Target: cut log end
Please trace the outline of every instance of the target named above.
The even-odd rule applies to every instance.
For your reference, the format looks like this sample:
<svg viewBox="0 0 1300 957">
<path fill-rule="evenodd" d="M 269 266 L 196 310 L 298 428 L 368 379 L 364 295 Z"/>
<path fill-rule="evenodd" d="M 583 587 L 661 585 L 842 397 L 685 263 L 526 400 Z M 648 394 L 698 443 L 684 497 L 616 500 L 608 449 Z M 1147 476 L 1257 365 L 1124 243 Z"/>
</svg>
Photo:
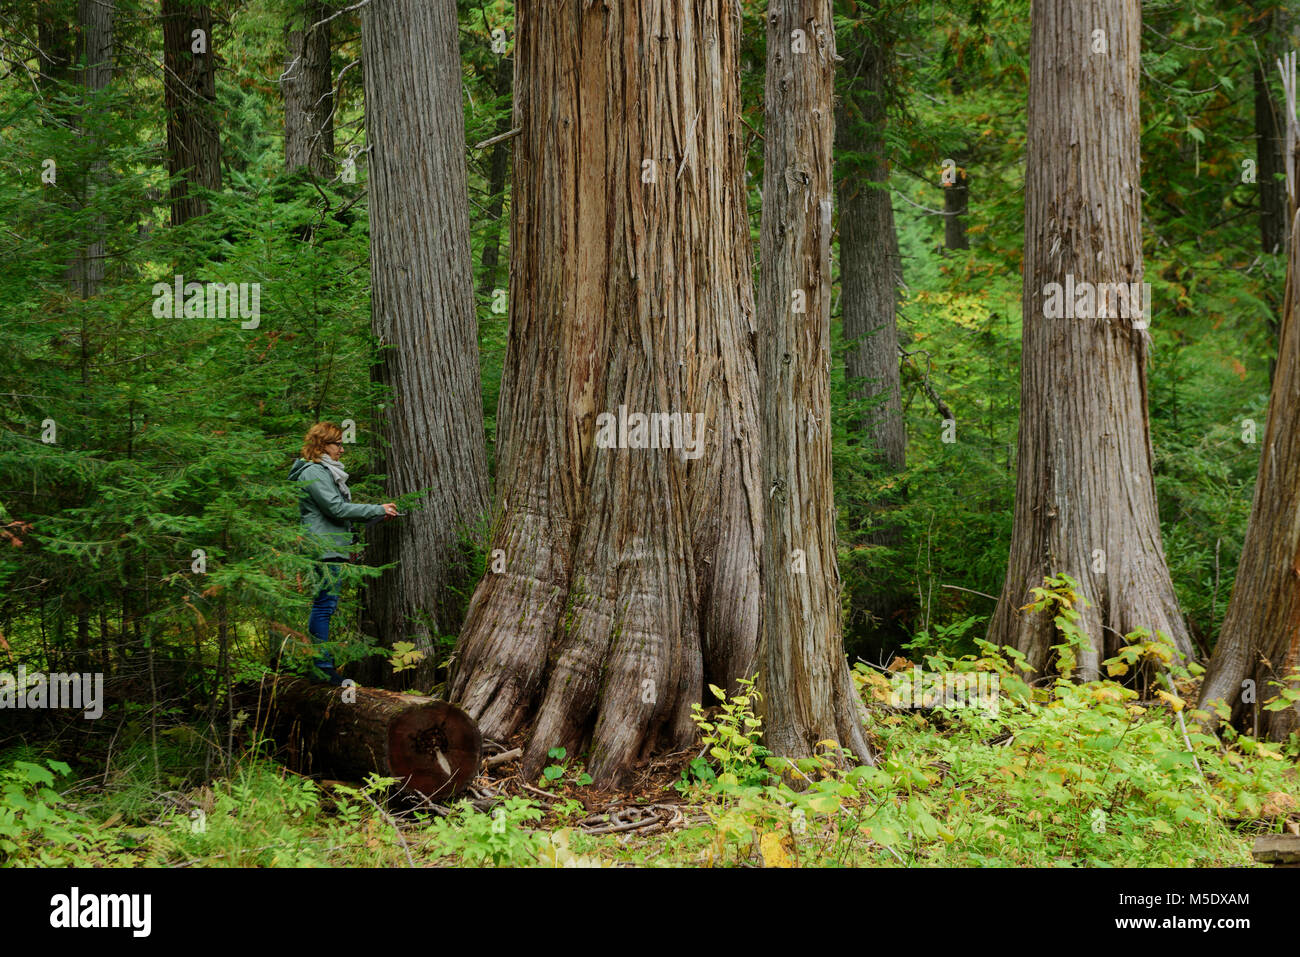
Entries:
<svg viewBox="0 0 1300 957">
<path fill-rule="evenodd" d="M 405 779 L 409 788 L 433 799 L 447 798 L 464 790 L 476 774 L 481 760 L 482 737 L 478 727 L 466 713 L 446 702 L 436 701 L 426 707 L 406 712 L 391 723 L 388 738 L 389 762 L 393 775 Z"/>
</svg>

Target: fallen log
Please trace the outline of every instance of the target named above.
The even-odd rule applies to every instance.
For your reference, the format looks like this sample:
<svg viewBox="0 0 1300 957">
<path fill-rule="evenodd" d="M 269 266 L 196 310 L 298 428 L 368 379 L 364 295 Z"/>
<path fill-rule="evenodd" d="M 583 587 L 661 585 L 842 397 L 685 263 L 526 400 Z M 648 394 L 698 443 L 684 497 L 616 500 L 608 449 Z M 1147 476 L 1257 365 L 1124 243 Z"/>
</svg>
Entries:
<svg viewBox="0 0 1300 957">
<path fill-rule="evenodd" d="M 406 789 L 416 791 L 432 799 L 446 800 L 463 791 L 479 770 L 483 738 L 476 724 L 464 711 L 448 703 L 421 696 L 358 686 L 338 687 L 283 675 L 269 677 L 240 696 L 242 706 L 257 714 L 257 724 L 279 744 L 285 764 L 303 774 L 325 774 L 357 781 L 372 773 L 399 779 Z"/>
<path fill-rule="evenodd" d="M 1300 837 L 1288 834 L 1284 835 L 1270 834 L 1257 837 L 1252 850 L 1252 856 L 1257 862 L 1270 864 L 1275 867 L 1286 867 L 1291 868 L 1300 867 Z"/>
</svg>

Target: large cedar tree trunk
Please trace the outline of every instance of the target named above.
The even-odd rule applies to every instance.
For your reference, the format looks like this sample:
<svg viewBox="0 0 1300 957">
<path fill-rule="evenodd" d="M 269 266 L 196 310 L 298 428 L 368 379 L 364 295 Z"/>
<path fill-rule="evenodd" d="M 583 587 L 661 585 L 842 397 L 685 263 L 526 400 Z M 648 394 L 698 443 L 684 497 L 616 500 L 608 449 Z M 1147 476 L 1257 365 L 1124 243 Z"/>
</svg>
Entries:
<svg viewBox="0 0 1300 957">
<path fill-rule="evenodd" d="M 328 179 L 332 174 L 333 134 L 333 102 L 330 37 L 327 6 L 320 0 L 301 0 L 291 11 L 286 41 L 286 66 L 282 81 L 285 117 L 285 167 L 289 170 L 304 166 L 319 177 Z"/>
<path fill-rule="evenodd" d="M 432 685 L 436 666 L 433 637 L 460 629 L 465 554 L 459 538 L 488 508 L 486 457 L 468 222 L 468 200 L 456 3 L 452 0 L 374 0 L 363 9 L 362 29 L 366 124 L 369 148 L 369 200 L 372 277 L 372 328 L 383 347 L 377 376 L 393 392 L 382 419 L 383 450 L 376 468 L 385 473 L 389 496 L 428 489 L 415 511 L 375 529 L 371 559 L 399 564 L 375 581 L 367 597 L 367 609 L 383 644 L 410 639 L 426 656 L 407 680 L 416 687 Z"/>
<path fill-rule="evenodd" d="M 219 130 L 215 104 L 215 56 L 210 7 L 193 0 L 160 0 L 164 48 L 164 97 L 167 119 L 168 174 L 173 177 L 170 194 L 172 225 L 179 225 L 207 211 L 207 202 L 196 189 L 218 190 L 221 185 L 221 155 Z M 194 31 L 201 31 L 201 37 L 195 37 Z"/>
<path fill-rule="evenodd" d="M 1290 205 L 1293 224 L 1277 361 L 1252 508 L 1230 605 L 1201 690 L 1202 706 L 1219 699 L 1229 704 L 1234 722 L 1274 740 L 1283 740 L 1300 726 L 1300 710 L 1295 705 L 1273 712 L 1260 706 L 1278 694 L 1277 682 L 1300 671 L 1300 287 L 1300 244 L 1296 240 L 1300 224 L 1293 201 Z M 1245 695 L 1247 681 L 1254 681 L 1253 696 Z"/>
<path fill-rule="evenodd" d="M 830 344 L 833 112 L 835 46 L 830 0 L 773 0 L 768 4 L 764 170 L 759 298 L 759 362 L 762 386 L 762 488 L 766 489 L 765 535 L 762 542 L 761 694 L 767 746 L 776 756 L 811 756 L 818 742 L 832 739 L 865 762 L 871 757 L 862 729 L 861 709 L 843 650 L 831 461 L 832 435 L 829 386 Z"/>
<path fill-rule="evenodd" d="M 1192 651 L 1162 551 L 1147 411 L 1146 367 L 1150 336 L 1134 319 L 1115 318 L 1119 304 L 1113 302 L 1109 318 L 1045 318 L 1045 286 L 1053 282 L 1142 283 L 1139 174 L 1139 52 L 1141 13 L 1139 0 L 1097 0 L 1082 7 L 1073 0 L 1034 0 L 1032 13 L 1023 295 L 1022 379 L 1016 503 L 1007 579 L 989 630 L 992 641 L 1018 648 L 1040 673 L 1049 665 L 1050 646 L 1059 640 L 1049 616 L 1020 611 L 1046 576 L 1065 572 L 1077 580 L 1086 602 L 1080 621 L 1093 646 L 1079 657 L 1080 677 L 1097 676 L 1101 661 L 1123 645 L 1122 636 L 1139 628 L 1163 632 L 1184 654 Z M 1090 39 L 1098 24 L 1105 24 L 1107 53 L 1093 53 Z"/>
<path fill-rule="evenodd" d="M 501 571 L 487 571 L 472 600 L 451 695 L 495 738 L 506 738 L 537 712 L 523 763 L 532 774 L 555 745 L 577 754 L 590 739 L 589 769 L 598 782 L 610 783 L 650 749 L 680 747 L 694 737 L 689 705 L 700 701 L 704 680 L 734 688 L 736 679 L 754 674 L 759 605 L 758 550 L 761 522 L 753 293 L 739 122 L 739 7 L 729 0 L 666 4 L 653 0 L 604 5 L 575 2 L 520 5 L 516 37 L 514 183 L 512 202 L 510 328 L 501 399 L 497 515 L 492 549 L 500 549 Z M 703 414 L 703 454 L 690 460 L 674 449 L 599 447 L 596 416 L 624 412 Z"/>
</svg>

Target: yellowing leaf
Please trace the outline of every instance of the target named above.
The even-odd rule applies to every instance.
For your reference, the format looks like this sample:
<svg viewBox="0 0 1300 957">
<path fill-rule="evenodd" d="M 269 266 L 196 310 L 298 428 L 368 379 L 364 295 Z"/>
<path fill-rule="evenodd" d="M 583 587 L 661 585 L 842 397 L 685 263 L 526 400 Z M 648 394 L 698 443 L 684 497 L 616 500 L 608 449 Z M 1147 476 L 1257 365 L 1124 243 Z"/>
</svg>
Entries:
<svg viewBox="0 0 1300 957">
<path fill-rule="evenodd" d="M 760 839 L 760 849 L 765 867 L 788 868 L 792 866 L 790 859 L 783 844 L 783 835 L 775 832 L 763 833 Z"/>
<path fill-rule="evenodd" d="M 1168 703 L 1175 712 L 1181 711 L 1185 706 L 1185 701 L 1176 695 L 1167 692 L 1162 690 L 1156 690 L 1156 696 Z"/>
</svg>

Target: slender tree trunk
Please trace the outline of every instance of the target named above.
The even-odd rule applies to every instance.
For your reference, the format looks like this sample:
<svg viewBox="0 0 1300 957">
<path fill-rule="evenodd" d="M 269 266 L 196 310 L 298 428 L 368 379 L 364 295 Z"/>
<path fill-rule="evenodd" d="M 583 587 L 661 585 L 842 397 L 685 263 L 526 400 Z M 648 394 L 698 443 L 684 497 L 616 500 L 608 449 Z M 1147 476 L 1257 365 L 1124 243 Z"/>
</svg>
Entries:
<svg viewBox="0 0 1300 957">
<path fill-rule="evenodd" d="M 1289 225 L 1286 186 L 1282 178 L 1285 174 L 1285 146 L 1283 138 L 1286 123 L 1283 103 L 1272 98 L 1270 82 L 1278 79 L 1276 64 L 1278 58 L 1288 51 L 1288 34 L 1291 21 L 1289 5 L 1273 3 L 1269 0 L 1257 0 L 1256 8 L 1258 40 L 1256 49 L 1259 58 L 1253 68 L 1254 110 L 1257 167 L 1256 172 L 1260 209 L 1259 222 L 1262 252 L 1286 256 Z M 1277 336 L 1282 305 L 1269 295 L 1270 309 L 1268 320 L 1272 333 Z M 1270 383 L 1276 373 L 1277 355 L 1269 354 Z"/>
<path fill-rule="evenodd" d="M 1033 0 L 1028 121 L 1021 401 L 1016 504 L 1007 577 L 990 629 L 991 640 L 1018 648 L 1040 673 L 1049 666 L 1050 646 L 1058 642 L 1053 622 L 1045 615 L 1020 611 L 1046 576 L 1064 572 L 1077 580 L 1085 602 L 1080 623 L 1093 645 L 1078 658 L 1081 678 L 1099 675 L 1101 661 L 1123 645 L 1122 636 L 1139 628 L 1162 632 L 1185 654 L 1193 653 L 1162 552 L 1147 411 L 1146 366 L 1150 337 L 1137 319 L 1123 317 L 1114 295 L 1107 310 L 1081 296 L 1070 313 L 1090 318 L 1055 318 L 1047 284 L 1092 283 L 1141 283 L 1138 74 L 1141 15 L 1139 0 L 1095 0 L 1083 7 L 1071 0 Z M 1093 30 L 1105 24 L 1106 53 L 1093 53 Z"/>
<path fill-rule="evenodd" d="M 871 757 L 862 729 L 859 701 L 843 651 L 831 460 L 832 436 L 829 387 L 830 349 L 830 264 L 835 43 L 830 0 L 770 0 L 767 18 L 766 109 L 759 304 L 759 360 L 762 384 L 762 488 L 766 489 L 765 535 L 762 544 L 761 692 L 767 745 L 774 755 L 808 757 L 821 740 L 834 740 L 865 762 Z"/>
<path fill-rule="evenodd" d="M 460 534 L 487 510 L 487 469 L 473 292 L 457 14 L 454 0 L 374 0 L 363 10 L 362 37 L 369 167 L 373 331 L 384 347 L 378 371 L 381 382 L 393 390 L 382 424 L 383 452 L 377 467 L 387 475 L 386 488 L 390 496 L 426 489 L 417 509 L 373 535 L 377 561 L 399 565 L 374 582 L 366 604 L 383 643 L 410 639 L 426 656 L 409 680 L 415 685 L 432 686 L 436 668 L 434 637 L 459 630 L 464 604 L 459 591 L 468 583 Z"/>
<path fill-rule="evenodd" d="M 78 0 L 78 13 L 83 65 L 78 71 L 79 84 L 87 98 L 105 89 L 112 80 L 114 0 Z M 103 281 L 105 264 L 104 218 L 97 216 L 91 244 L 79 251 L 69 268 L 68 277 L 75 291 L 84 299 L 94 297 Z M 99 161 L 90 163 L 76 201 L 83 207 L 92 204 L 94 192 L 104 179 L 105 163 Z M 96 137 L 93 131 L 103 121 L 88 114 L 88 107 L 77 120 L 82 135 Z"/>
<path fill-rule="evenodd" d="M 285 116 L 285 165 L 288 170 L 306 166 L 317 177 L 328 179 L 333 173 L 331 158 L 334 150 L 330 24 L 325 22 L 329 8 L 320 0 L 302 0 L 301 6 L 295 5 L 286 34 L 286 66 L 282 81 Z"/>
<path fill-rule="evenodd" d="M 1259 188 L 1260 210 L 1259 222 L 1262 250 L 1266 253 L 1285 254 L 1288 228 L 1286 185 L 1279 177 L 1285 174 L 1284 154 L 1285 106 L 1271 97 L 1270 81 L 1277 81 L 1276 59 L 1286 52 L 1290 18 L 1284 5 L 1257 0 L 1256 6 L 1259 10 L 1258 43 L 1259 60 L 1253 66 L 1254 110 L 1257 166 L 1256 179 Z"/>
<path fill-rule="evenodd" d="M 168 172 L 173 178 L 170 190 L 171 224 L 179 225 L 208 211 L 207 201 L 199 194 L 198 189 L 218 190 L 221 185 L 221 158 L 220 137 L 215 105 L 215 58 L 210 7 L 193 0 L 161 0 L 164 49 L 164 96 L 167 118 Z"/>
<path fill-rule="evenodd" d="M 37 24 L 37 44 L 39 52 L 36 80 L 38 88 L 46 99 L 55 92 L 58 86 L 69 78 L 74 57 L 74 32 L 70 28 L 64 13 L 64 5 L 51 2 L 39 5 Z"/>
<path fill-rule="evenodd" d="M 496 287 L 500 249 L 501 222 L 504 206 L 506 180 L 511 146 L 507 140 L 493 145 L 489 163 L 488 193 L 489 197 L 487 234 L 485 238 L 481 255 L 481 268 L 478 291 L 480 297 L 490 296 Z M 499 97 L 511 92 L 512 61 L 502 55 L 493 87 L 494 91 Z M 494 135 L 502 135 L 510 130 L 508 115 L 498 122 Z"/>
<path fill-rule="evenodd" d="M 883 134 L 886 117 L 884 90 L 888 65 L 886 46 L 865 35 L 860 38 L 859 54 L 845 66 L 850 78 L 838 120 L 837 141 L 841 152 L 863 155 L 862 162 L 836 167 L 838 176 L 840 265 L 844 337 L 849 346 L 845 362 L 851 398 L 872 400 L 872 406 L 863 417 L 860 430 L 889 470 L 900 471 L 905 465 L 906 430 L 902 413 L 896 311 L 901 262 L 889 188 L 889 166 Z"/>
<path fill-rule="evenodd" d="M 850 433 L 872 449 L 884 475 L 901 471 L 906 465 L 906 431 L 901 402 L 899 348 L 896 312 L 901 263 L 889 187 L 890 172 L 883 132 L 887 120 L 886 91 L 891 54 L 878 19 L 845 35 L 841 85 L 844 89 L 835 126 L 839 158 L 836 166 L 843 335 L 847 345 L 845 369 L 850 398 L 867 404 L 863 415 L 850 424 Z M 860 622 L 873 653 L 882 654 L 890 642 L 904 640 L 898 618 L 914 600 L 910 593 L 879 580 L 860 583 L 851 593 L 850 623 Z M 897 547 L 901 532 L 889 513 L 901 502 L 899 493 L 887 493 L 869 504 L 854 530 L 856 540 L 885 548 Z"/>
<path fill-rule="evenodd" d="M 944 183 L 944 210 L 945 248 L 949 250 L 965 250 L 970 248 L 966 232 L 965 217 L 968 211 L 969 195 L 969 174 L 965 165 L 968 160 L 968 154 L 962 150 L 952 158 L 955 164 L 952 168 L 952 181 Z"/>
<path fill-rule="evenodd" d="M 554 3 L 519 6 L 516 32 L 514 187 L 512 194 L 510 330 L 501 401 L 495 567 L 479 582 L 462 636 L 452 694 L 493 738 L 507 738 L 536 710 L 537 720 L 525 752 L 525 772 L 535 773 L 555 745 L 577 754 L 590 739 L 589 769 L 606 785 L 655 747 L 679 747 L 695 736 L 689 706 L 700 700 L 704 679 L 731 687 L 753 671 L 758 624 L 758 544 L 761 525 L 751 262 L 739 128 L 738 7 L 728 0 L 675 4 L 636 0 L 623 4 Z M 689 448 L 635 447 L 647 433 L 631 416 L 672 412 L 700 428 L 697 458 Z M 609 426 L 622 409 L 628 432 Z"/>
<path fill-rule="evenodd" d="M 1273 712 L 1260 706 L 1277 695 L 1280 683 L 1297 690 L 1300 681 L 1286 681 L 1300 671 L 1300 405 L 1300 245 L 1297 241 L 1296 203 L 1289 202 L 1292 230 L 1278 355 L 1252 508 L 1231 601 L 1201 690 L 1202 706 L 1219 699 L 1228 703 L 1234 722 L 1274 740 L 1283 740 L 1300 727 L 1300 709 L 1293 705 Z"/>
</svg>

